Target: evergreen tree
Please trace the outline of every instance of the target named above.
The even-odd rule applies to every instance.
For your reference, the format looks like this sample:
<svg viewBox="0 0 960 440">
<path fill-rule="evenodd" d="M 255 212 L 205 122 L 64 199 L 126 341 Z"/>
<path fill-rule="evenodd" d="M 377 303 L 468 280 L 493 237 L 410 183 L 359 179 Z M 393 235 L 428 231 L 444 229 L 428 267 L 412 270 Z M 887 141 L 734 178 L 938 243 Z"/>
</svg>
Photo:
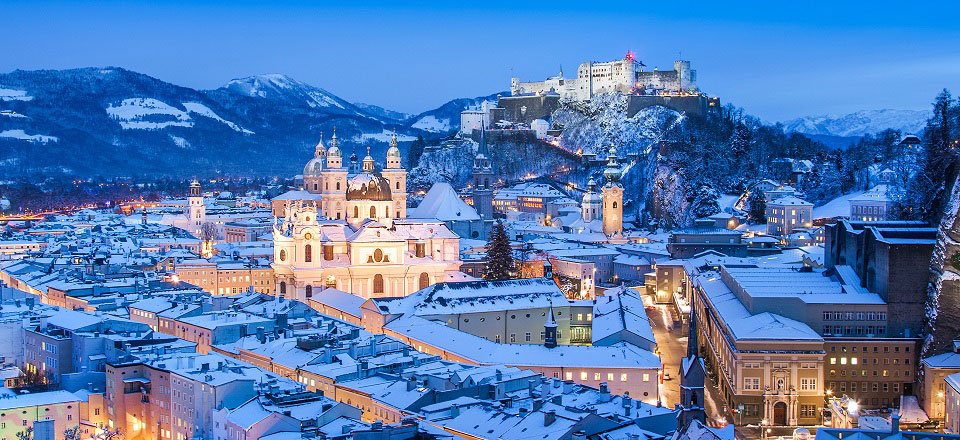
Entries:
<svg viewBox="0 0 960 440">
<path fill-rule="evenodd" d="M 719 194 L 711 186 L 701 185 L 695 192 L 690 203 L 690 213 L 695 218 L 700 218 L 707 217 L 719 213 L 721 209 L 718 202 Z"/>
<path fill-rule="evenodd" d="M 498 221 L 494 225 L 488 238 L 487 247 L 487 266 L 483 277 L 488 280 L 504 280 L 511 279 L 515 266 L 511 245 L 502 221 Z"/>
<path fill-rule="evenodd" d="M 409 149 L 408 156 L 408 169 L 412 169 L 416 167 L 419 163 L 420 158 L 423 154 L 426 144 L 424 139 L 422 135 L 418 135 L 417 139 L 412 143 Z"/>
<path fill-rule="evenodd" d="M 760 224 L 766 223 L 766 214 L 765 216 L 766 204 L 765 197 L 762 191 L 756 190 L 751 192 L 748 198 L 748 214 L 751 221 Z"/>
</svg>

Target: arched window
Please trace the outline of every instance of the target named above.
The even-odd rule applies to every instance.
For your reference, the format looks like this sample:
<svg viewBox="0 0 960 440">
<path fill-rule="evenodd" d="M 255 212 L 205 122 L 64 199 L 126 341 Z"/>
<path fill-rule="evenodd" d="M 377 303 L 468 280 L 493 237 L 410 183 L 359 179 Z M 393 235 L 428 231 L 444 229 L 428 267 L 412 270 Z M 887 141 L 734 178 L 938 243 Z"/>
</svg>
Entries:
<svg viewBox="0 0 960 440">
<path fill-rule="evenodd" d="M 281 296 L 286 294 L 286 283 L 285 281 L 281 281 L 279 285 L 279 293 Z"/>
<path fill-rule="evenodd" d="M 360 207 L 356 206 L 354 208 L 354 218 L 358 218 L 359 216 L 359 208 Z"/>
<path fill-rule="evenodd" d="M 316 183 L 314 183 L 313 186 L 314 191 L 318 190 L 318 184 Z"/>
<path fill-rule="evenodd" d="M 306 244 L 304 248 L 304 261 L 307 262 L 312 262 L 312 247 L 310 244 Z"/>
<path fill-rule="evenodd" d="M 398 180 L 396 183 L 396 189 L 399 190 L 400 188 L 400 183 Z"/>
<path fill-rule="evenodd" d="M 616 201 L 613 201 L 612 207 L 615 209 L 616 209 L 618 205 Z"/>
<path fill-rule="evenodd" d="M 307 285 L 305 288 L 305 295 L 307 298 L 311 298 L 313 294 L 313 290 L 312 285 Z"/>
<path fill-rule="evenodd" d="M 341 187 L 339 180 L 337 183 L 336 181 L 336 190 L 338 190 L 339 191 Z"/>
<path fill-rule="evenodd" d="M 334 249 L 333 245 L 323 245 L 323 256 L 324 260 L 329 261 L 333 260 L 334 256 Z"/>
<path fill-rule="evenodd" d="M 371 206 L 370 209 L 370 216 L 368 216 L 372 219 L 377 218 L 376 213 L 376 208 L 373 206 Z"/>
<path fill-rule="evenodd" d="M 375 274 L 373 281 L 373 293 L 380 293 L 380 294 L 384 293 L 384 280 L 382 274 Z"/>
<path fill-rule="evenodd" d="M 489 188 L 490 184 L 489 183 L 489 178 L 485 178 L 484 181 L 484 188 Z"/>
<path fill-rule="evenodd" d="M 429 275 L 425 272 L 424 272 L 420 274 L 419 279 L 419 289 L 423 289 L 429 286 Z"/>
</svg>

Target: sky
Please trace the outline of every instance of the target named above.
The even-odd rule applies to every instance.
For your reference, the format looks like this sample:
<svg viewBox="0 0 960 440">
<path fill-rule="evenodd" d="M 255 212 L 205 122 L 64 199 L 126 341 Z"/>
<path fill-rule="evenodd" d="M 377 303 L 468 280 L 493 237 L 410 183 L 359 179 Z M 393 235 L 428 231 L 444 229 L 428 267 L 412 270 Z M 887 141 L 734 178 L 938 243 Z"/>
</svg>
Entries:
<svg viewBox="0 0 960 440">
<path fill-rule="evenodd" d="M 283 73 L 351 100 L 416 114 L 458 97 L 472 97 L 508 90 L 511 76 L 538 81 L 563 69 L 569 78 L 581 62 L 619 59 L 630 49 L 650 68 L 669 69 L 678 57 L 692 61 L 701 90 L 771 122 L 807 115 L 837 114 L 874 109 L 925 109 L 943 87 L 960 92 L 960 2 L 917 1 L 687 2 L 580 2 L 420 1 L 413 2 L 225 1 L 91 1 L 1 0 L 0 5 L 0 71 L 116 66 L 138 71 L 178 85 L 203 89 L 217 88 L 232 79 L 265 73 Z"/>
</svg>

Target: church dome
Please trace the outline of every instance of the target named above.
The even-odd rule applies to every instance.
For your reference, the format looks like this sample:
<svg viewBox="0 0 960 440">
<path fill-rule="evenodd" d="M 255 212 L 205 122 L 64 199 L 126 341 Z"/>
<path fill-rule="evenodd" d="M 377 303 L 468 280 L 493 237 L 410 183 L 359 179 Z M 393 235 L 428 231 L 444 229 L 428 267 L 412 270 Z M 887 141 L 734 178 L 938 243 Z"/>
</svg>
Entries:
<svg viewBox="0 0 960 440">
<path fill-rule="evenodd" d="M 303 172 L 303 177 L 320 177 L 324 167 L 324 157 L 313 157 L 305 166 Z"/>
<path fill-rule="evenodd" d="M 401 153 L 398 147 L 394 146 L 390 146 L 392 147 L 389 147 L 386 154 L 388 158 L 395 158 L 399 159 L 401 157 Z"/>
<path fill-rule="evenodd" d="M 346 200 L 391 201 L 392 197 L 389 181 L 380 175 L 369 172 L 364 172 L 356 175 L 349 180 L 346 193 Z"/>
<path fill-rule="evenodd" d="M 332 145 L 327 151 L 327 156 L 330 157 L 342 157 L 342 153 L 339 147 L 335 145 Z"/>
</svg>

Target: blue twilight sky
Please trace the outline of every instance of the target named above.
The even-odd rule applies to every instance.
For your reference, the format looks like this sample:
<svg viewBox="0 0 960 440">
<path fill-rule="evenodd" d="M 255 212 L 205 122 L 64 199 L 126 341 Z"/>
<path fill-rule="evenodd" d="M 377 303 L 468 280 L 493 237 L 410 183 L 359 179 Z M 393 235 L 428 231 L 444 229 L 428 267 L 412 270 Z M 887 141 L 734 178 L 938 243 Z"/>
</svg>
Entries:
<svg viewBox="0 0 960 440">
<path fill-rule="evenodd" d="M 618 59 L 630 48 L 650 67 L 669 68 L 678 55 L 693 62 L 702 89 L 770 121 L 806 115 L 884 108 L 925 109 L 942 87 L 960 93 L 960 1 L 791 1 L 709 2 L 687 1 L 576 2 L 424 1 L 413 2 L 203 1 L 156 1 L 152 2 L 0 0 L 0 70 L 113 66 L 130 68 L 176 84 L 197 88 L 215 88 L 233 78 L 262 73 L 284 73 L 348 99 L 413 113 L 429 109 L 455 97 L 476 96 L 507 89 L 511 73 L 529 81 L 557 73 L 561 65 L 569 76 L 582 61 Z"/>
</svg>

